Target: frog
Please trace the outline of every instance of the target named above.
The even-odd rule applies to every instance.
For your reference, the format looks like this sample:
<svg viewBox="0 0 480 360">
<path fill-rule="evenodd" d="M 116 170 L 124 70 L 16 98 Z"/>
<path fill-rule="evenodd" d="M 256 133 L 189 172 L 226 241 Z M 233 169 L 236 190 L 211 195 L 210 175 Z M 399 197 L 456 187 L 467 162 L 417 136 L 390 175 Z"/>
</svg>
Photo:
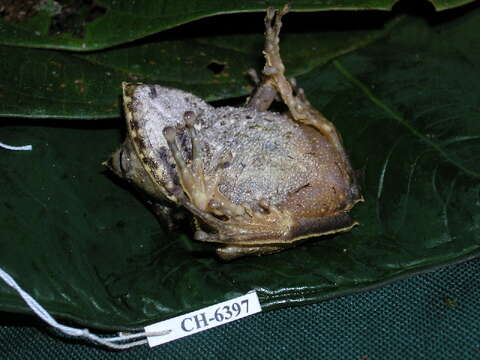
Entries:
<svg viewBox="0 0 480 360">
<path fill-rule="evenodd" d="M 284 64 L 280 54 L 280 34 L 283 16 L 290 10 L 288 5 L 280 9 L 267 8 L 265 20 L 264 66 L 261 79 L 253 70 L 248 71 L 256 81 L 256 86 L 242 107 L 225 106 L 215 107 L 194 94 L 157 84 L 123 83 L 123 101 L 128 135 L 124 143 L 110 158 L 108 165 L 115 174 L 131 183 L 144 194 L 161 220 L 171 228 L 175 222 L 185 224 L 185 219 L 192 216 L 195 229 L 193 238 L 198 241 L 213 244 L 220 259 L 228 261 L 249 255 L 264 255 L 276 253 L 293 247 L 310 238 L 349 231 L 358 224 L 350 214 L 350 210 L 363 199 L 358 182 L 339 133 L 333 124 L 309 102 L 303 89 L 297 85 L 295 79 L 286 77 Z M 280 102 L 288 110 L 279 112 L 269 110 L 275 102 Z"/>
</svg>

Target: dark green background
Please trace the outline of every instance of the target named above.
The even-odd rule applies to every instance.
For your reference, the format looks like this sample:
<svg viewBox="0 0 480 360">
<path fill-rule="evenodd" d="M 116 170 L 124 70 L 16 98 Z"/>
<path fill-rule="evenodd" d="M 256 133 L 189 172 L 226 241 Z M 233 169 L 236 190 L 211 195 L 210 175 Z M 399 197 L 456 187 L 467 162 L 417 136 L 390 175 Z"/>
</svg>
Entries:
<svg viewBox="0 0 480 360">
<path fill-rule="evenodd" d="M 34 15 L 22 21 L 5 21 L 0 18 L 0 43 L 10 45 L 32 47 L 39 47 L 85 51 L 100 49 L 125 43 L 186 23 L 214 15 L 244 12 L 262 11 L 269 6 L 279 8 L 286 3 L 282 0 L 244 0 L 240 1 L 200 0 L 179 1 L 175 0 L 96 0 L 93 8 L 90 1 L 61 0 L 57 2 L 70 8 L 74 15 L 60 22 L 61 26 L 51 26 L 55 21 L 56 8 L 51 1 L 45 1 Z M 368 9 L 391 10 L 399 0 L 367 0 L 360 3 L 355 0 L 325 0 L 321 1 L 297 0 L 292 3 L 295 11 L 307 11 L 339 9 L 344 10 L 357 10 Z M 452 8 L 471 2 L 473 0 L 428 0 L 432 7 L 441 10 Z"/>
<path fill-rule="evenodd" d="M 0 264 L 57 317 L 93 327 L 110 330 L 137 327 L 204 306 L 256 289 L 265 310 L 310 303 L 373 288 L 433 268 L 479 256 L 480 247 L 480 113 L 479 109 L 480 79 L 479 5 L 474 4 L 438 14 L 429 6 L 387 13 L 300 13 L 286 15 L 281 47 L 289 73 L 296 76 L 314 105 L 339 127 L 354 166 L 360 170 L 365 201 L 351 212 L 362 225 L 348 233 L 310 241 L 292 250 L 261 258 L 249 257 L 225 264 L 215 258 L 211 246 L 190 240 L 187 228 L 180 234 L 166 233 L 134 193 L 110 176 L 100 164 L 123 140 L 119 83 L 123 80 L 143 80 L 177 86 L 223 104 L 238 104 L 249 89 L 245 72 L 250 66 L 261 68 L 262 14 L 224 15 L 214 33 L 203 28 L 213 19 L 205 19 L 167 33 L 88 54 L 1 45 L 0 112 L 3 116 L 0 131 L 0 141 L 14 145 L 33 144 L 33 152 L 0 151 L 0 217 L 1 221 Z M 0 283 L 0 310 L 15 313 L 29 311 L 12 290 Z M 253 21 L 258 28 L 242 29 L 241 25 Z M 213 62 L 222 65 L 217 73 L 208 67 Z"/>
<path fill-rule="evenodd" d="M 449 359 L 476 360 L 480 356 L 480 261 L 474 260 L 463 264 L 448 267 L 391 284 L 380 289 L 306 306 L 284 309 L 260 314 L 152 349 L 145 346 L 123 352 L 108 351 L 57 338 L 42 326 L 34 326 L 27 320 L 21 322 L 16 318 L 2 316 L 0 323 L 0 348 L 3 354 L 2 359 L 15 360 L 46 359 L 105 359 L 118 360 L 163 359 L 322 359 L 362 360 Z"/>
</svg>

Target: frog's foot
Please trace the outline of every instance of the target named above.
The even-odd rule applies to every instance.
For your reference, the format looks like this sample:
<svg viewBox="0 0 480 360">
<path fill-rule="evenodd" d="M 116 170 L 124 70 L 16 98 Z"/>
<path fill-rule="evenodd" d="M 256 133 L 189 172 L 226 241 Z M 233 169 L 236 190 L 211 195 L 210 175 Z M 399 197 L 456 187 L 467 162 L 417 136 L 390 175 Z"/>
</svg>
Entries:
<svg viewBox="0 0 480 360">
<path fill-rule="evenodd" d="M 166 127 L 163 132 L 175 162 L 178 176 L 184 194 L 190 203 L 199 210 L 205 212 L 211 212 L 218 215 L 233 216 L 237 216 L 245 213 L 245 209 L 241 206 L 236 205 L 229 201 L 218 189 L 218 185 L 221 181 L 223 172 L 221 159 L 214 174 L 210 176 L 205 174 L 204 163 L 202 157 L 203 152 L 195 124 L 196 114 L 191 111 L 187 111 L 184 115 L 185 127 L 191 138 L 192 152 L 192 160 L 185 159 L 183 153 L 179 148 L 177 142 L 177 133 L 175 128 L 171 127 Z M 186 202 L 186 199 L 181 200 Z M 184 196 L 178 195 L 183 198 Z"/>
<path fill-rule="evenodd" d="M 195 239 L 200 241 L 211 242 L 217 242 L 236 247 L 238 246 L 245 247 L 281 246 L 291 242 L 290 234 L 294 226 L 293 218 L 289 212 L 267 204 L 264 200 L 260 200 L 254 207 L 245 205 L 246 213 L 242 215 L 220 218 L 218 218 L 210 214 L 202 212 L 185 205 L 191 212 L 204 222 L 214 228 L 215 232 L 211 233 L 198 229 L 195 234 Z"/>
</svg>

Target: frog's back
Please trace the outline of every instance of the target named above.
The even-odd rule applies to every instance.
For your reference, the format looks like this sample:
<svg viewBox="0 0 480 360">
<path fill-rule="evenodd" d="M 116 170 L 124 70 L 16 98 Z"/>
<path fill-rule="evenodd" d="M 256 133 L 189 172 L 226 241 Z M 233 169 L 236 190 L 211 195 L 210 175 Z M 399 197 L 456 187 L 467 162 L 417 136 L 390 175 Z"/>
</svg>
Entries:
<svg viewBox="0 0 480 360">
<path fill-rule="evenodd" d="M 174 127 L 177 132 L 177 141 L 185 159 L 192 159 L 191 133 L 185 129 L 184 113 L 191 112 L 195 114 L 194 126 L 201 145 L 203 162 L 206 174 L 222 171 L 219 190 L 236 205 L 248 203 L 252 208 L 258 206 L 259 200 L 264 200 L 273 206 L 288 203 L 289 208 L 294 208 L 296 214 L 309 217 L 322 216 L 344 209 L 350 200 L 348 192 L 351 185 L 344 181 L 349 177 L 342 173 L 341 160 L 335 149 L 318 131 L 294 121 L 288 115 L 248 108 L 221 107 L 214 108 L 192 94 L 156 85 L 125 84 L 125 95 L 129 124 L 130 138 L 143 157 L 142 165 L 153 167 L 147 171 L 156 177 L 156 183 L 178 182 L 173 169 L 175 162 L 163 134 L 165 127 Z M 219 169 L 218 165 L 225 157 L 230 160 Z M 164 195 L 169 195 L 163 188 Z"/>
<path fill-rule="evenodd" d="M 214 171 L 219 158 L 227 156 L 231 159 L 227 165 L 229 171 L 224 171 L 219 190 L 236 204 L 255 204 L 262 199 L 273 205 L 278 205 L 287 202 L 298 202 L 298 211 L 309 211 L 313 208 L 321 210 L 324 201 L 326 210 L 336 192 L 341 193 L 345 186 L 343 174 L 336 164 L 338 155 L 328 141 L 314 129 L 294 122 L 287 115 L 266 111 L 262 112 L 247 108 L 218 107 L 214 119 L 211 119 L 201 131 L 203 140 L 206 145 L 204 149 L 210 153 L 208 157 L 212 159 L 206 166 L 207 173 Z"/>
</svg>

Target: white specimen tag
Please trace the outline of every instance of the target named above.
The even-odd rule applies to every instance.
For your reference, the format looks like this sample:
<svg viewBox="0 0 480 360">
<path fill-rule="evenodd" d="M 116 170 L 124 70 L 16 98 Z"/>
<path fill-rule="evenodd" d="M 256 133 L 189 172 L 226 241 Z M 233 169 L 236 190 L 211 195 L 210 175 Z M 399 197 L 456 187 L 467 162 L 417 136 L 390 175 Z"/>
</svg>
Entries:
<svg viewBox="0 0 480 360">
<path fill-rule="evenodd" d="M 214 305 L 160 322 L 145 327 L 145 332 L 163 332 L 164 335 L 146 337 L 151 348 L 152 347 L 159 345 L 184 337 L 215 327 L 231 322 L 256 313 L 261 312 L 261 306 L 258 299 L 257 293 L 254 291 L 245 295 Z"/>
</svg>

